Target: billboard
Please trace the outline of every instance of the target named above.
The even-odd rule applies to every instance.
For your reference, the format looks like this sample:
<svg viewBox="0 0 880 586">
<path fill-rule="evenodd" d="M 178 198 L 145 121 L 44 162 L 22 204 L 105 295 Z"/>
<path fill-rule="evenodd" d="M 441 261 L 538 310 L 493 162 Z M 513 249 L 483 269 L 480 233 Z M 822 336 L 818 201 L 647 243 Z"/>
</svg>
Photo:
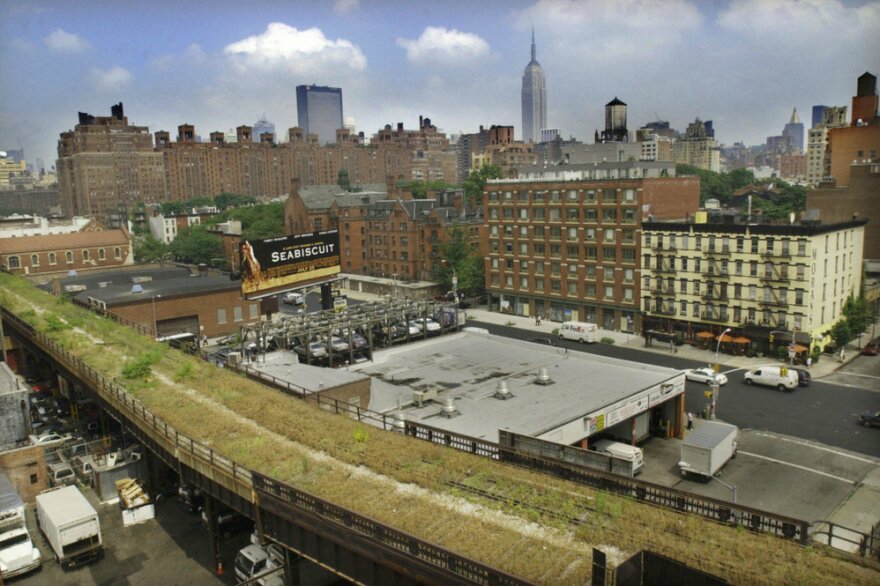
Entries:
<svg viewBox="0 0 880 586">
<path fill-rule="evenodd" d="M 241 242 L 239 251 L 242 276 L 242 295 L 259 293 L 305 281 L 309 281 L 340 273 L 339 235 L 336 229 L 321 232 L 259 240 Z"/>
</svg>

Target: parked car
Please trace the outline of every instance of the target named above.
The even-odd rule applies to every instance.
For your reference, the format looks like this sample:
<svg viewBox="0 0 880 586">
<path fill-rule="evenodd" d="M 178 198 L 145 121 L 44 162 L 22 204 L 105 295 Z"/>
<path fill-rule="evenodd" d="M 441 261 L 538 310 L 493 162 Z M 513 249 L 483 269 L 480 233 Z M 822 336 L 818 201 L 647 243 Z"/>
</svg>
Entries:
<svg viewBox="0 0 880 586">
<path fill-rule="evenodd" d="M 859 422 L 862 425 L 866 427 L 880 427 L 880 411 L 876 411 L 872 412 L 868 411 L 863 413 L 858 416 Z"/>
<path fill-rule="evenodd" d="M 744 382 L 748 385 L 757 384 L 767 386 L 774 387 L 781 391 L 792 391 L 799 386 L 799 379 L 797 373 L 788 367 L 775 365 L 767 365 L 744 373 Z"/>
<path fill-rule="evenodd" d="M 333 335 L 330 339 L 330 347 L 333 352 L 338 353 L 349 352 L 349 345 L 347 341 L 342 338 Z"/>
<path fill-rule="evenodd" d="M 61 434 L 53 432 L 47 432 L 39 435 L 30 435 L 29 438 L 33 445 L 52 446 L 57 445 L 72 440 L 74 437 L 70 434 Z"/>
<path fill-rule="evenodd" d="M 303 356 L 307 356 L 309 355 L 313 358 L 324 358 L 328 356 L 327 347 L 323 342 L 317 341 L 312 341 L 307 346 L 303 344 L 298 345 L 294 348 L 294 352 Z"/>
<path fill-rule="evenodd" d="M 721 372 L 716 374 L 712 368 L 705 367 L 690 370 L 686 372 L 686 380 L 704 383 L 708 385 L 713 385 L 716 381 L 719 386 L 725 385 L 728 381 L 727 376 Z"/>
<path fill-rule="evenodd" d="M 428 335 L 436 334 L 440 333 L 442 328 L 440 324 L 436 321 L 430 318 L 419 318 L 412 321 L 423 330 L 427 331 Z"/>
<path fill-rule="evenodd" d="M 290 292 L 282 295 L 282 302 L 286 304 L 298 306 L 303 304 L 305 301 L 305 297 L 302 293 L 294 292 Z"/>
<path fill-rule="evenodd" d="M 798 377 L 799 386 L 808 386 L 811 380 L 811 376 L 809 371 L 803 368 L 791 368 L 797 373 Z"/>
<path fill-rule="evenodd" d="M 231 536 L 244 531 L 252 531 L 254 524 L 250 519 L 230 509 L 223 509 L 216 513 L 217 530 L 220 536 L 224 539 L 229 539 Z M 202 525 L 207 528 L 208 524 L 208 520 L 207 511 L 203 508 L 201 512 Z"/>
<path fill-rule="evenodd" d="M 880 351 L 880 337 L 867 343 L 860 354 L 867 356 L 877 356 Z"/>
</svg>

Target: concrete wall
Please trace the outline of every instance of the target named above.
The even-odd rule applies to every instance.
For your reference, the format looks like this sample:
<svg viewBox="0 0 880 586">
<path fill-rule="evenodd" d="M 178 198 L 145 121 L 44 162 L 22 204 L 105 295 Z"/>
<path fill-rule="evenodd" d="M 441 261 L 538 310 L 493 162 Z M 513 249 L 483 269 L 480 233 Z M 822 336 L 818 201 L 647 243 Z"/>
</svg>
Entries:
<svg viewBox="0 0 880 586">
<path fill-rule="evenodd" d="M 0 362 L 0 450 L 14 448 L 18 442 L 26 441 L 30 430 L 30 420 L 28 400 L 28 388 L 21 384 L 16 376 L 5 362 Z"/>
</svg>

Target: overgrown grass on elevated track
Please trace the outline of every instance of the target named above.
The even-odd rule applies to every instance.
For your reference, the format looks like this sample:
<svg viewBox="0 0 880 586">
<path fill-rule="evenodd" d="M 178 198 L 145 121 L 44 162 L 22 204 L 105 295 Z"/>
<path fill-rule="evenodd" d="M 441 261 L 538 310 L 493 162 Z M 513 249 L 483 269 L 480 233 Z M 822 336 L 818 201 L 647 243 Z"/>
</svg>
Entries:
<svg viewBox="0 0 880 586">
<path fill-rule="evenodd" d="M 877 584 L 880 578 L 876 567 L 850 561 L 823 547 L 803 547 L 780 539 L 714 523 L 697 516 L 678 513 L 370 427 L 327 412 L 234 373 L 173 350 L 112 321 L 37 290 L 29 282 L 4 274 L 0 275 L 0 303 L 110 379 L 115 379 L 157 416 L 182 433 L 208 445 L 241 464 L 327 500 L 524 579 L 546 584 L 583 584 L 589 582 L 592 546 L 601 548 L 618 560 L 641 549 L 654 551 L 740 584 Z"/>
</svg>

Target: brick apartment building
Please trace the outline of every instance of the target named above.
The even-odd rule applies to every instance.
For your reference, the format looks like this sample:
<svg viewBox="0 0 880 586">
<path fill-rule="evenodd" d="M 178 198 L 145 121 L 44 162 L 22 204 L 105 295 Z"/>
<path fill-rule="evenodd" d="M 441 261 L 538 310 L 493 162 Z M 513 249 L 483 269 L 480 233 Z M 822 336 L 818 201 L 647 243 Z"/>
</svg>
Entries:
<svg viewBox="0 0 880 586">
<path fill-rule="evenodd" d="M 155 148 L 148 128 L 130 125 L 119 103 L 113 107 L 111 117 L 96 117 L 81 113 L 80 122 L 73 131 L 62 133 L 58 146 L 58 168 L 60 196 L 65 213 L 100 217 L 112 226 L 122 221 L 135 202 L 155 203 L 185 200 L 228 192 L 267 197 L 287 195 L 295 178 L 304 186 L 336 184 L 341 171 L 347 171 L 351 186 L 417 180 L 442 180 L 453 184 L 457 177 L 456 155 L 445 134 L 437 131 L 428 118 L 420 118 L 419 129 L 407 131 L 400 122 L 395 129 L 388 125 L 372 137 L 372 143 L 365 147 L 361 138 L 344 129 L 337 131 L 337 143 L 321 147 L 315 135 L 305 135 L 299 127 L 289 129 L 287 143 L 275 144 L 269 132 L 253 138 L 251 125 L 236 128 L 236 142 L 227 142 L 223 132 L 211 132 L 209 142 L 198 142 L 194 125 L 179 125 L 176 142 L 165 130 L 155 132 Z"/>
<path fill-rule="evenodd" d="M 525 173 L 526 179 L 489 181 L 484 192 L 484 225 L 487 248 L 485 272 L 490 310 L 525 316 L 540 316 L 554 321 L 579 320 L 595 322 L 605 329 L 641 332 L 640 318 L 641 222 L 648 218 L 684 218 L 697 210 L 699 203 L 699 179 L 692 177 L 675 177 L 672 163 L 635 163 L 629 162 L 596 167 L 589 165 L 579 171 L 581 179 L 574 177 L 574 166 Z M 651 174 L 665 174 L 670 176 L 653 178 Z"/>
<path fill-rule="evenodd" d="M 832 178 L 836 187 L 847 187 L 850 183 L 850 170 L 853 163 L 880 163 L 880 100 L 878 96 L 876 76 L 867 72 L 858 78 L 857 87 L 857 95 L 852 98 L 852 118 L 849 126 L 832 128 L 828 130 L 825 152 L 823 185 L 826 178 Z"/>
</svg>

